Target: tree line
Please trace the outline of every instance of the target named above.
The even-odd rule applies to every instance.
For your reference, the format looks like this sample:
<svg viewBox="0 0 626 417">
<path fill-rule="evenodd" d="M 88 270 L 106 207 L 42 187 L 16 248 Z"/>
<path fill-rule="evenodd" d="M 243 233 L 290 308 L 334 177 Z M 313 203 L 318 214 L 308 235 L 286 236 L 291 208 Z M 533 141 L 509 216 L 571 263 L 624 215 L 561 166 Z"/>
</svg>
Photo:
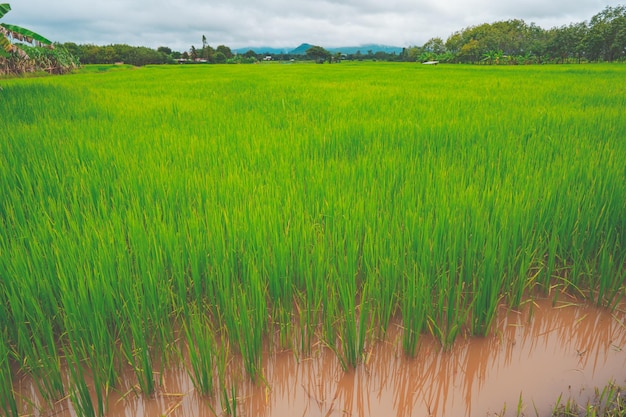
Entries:
<svg viewBox="0 0 626 417">
<path fill-rule="evenodd" d="M 452 34 L 445 40 L 437 37 L 429 39 L 423 46 L 407 48 L 403 51 L 404 59 L 414 61 L 428 61 L 437 60 L 443 62 L 460 63 L 515 64 L 544 63 L 591 62 L 610 62 L 626 60 L 626 6 L 608 6 L 601 12 L 593 16 L 589 22 L 574 23 L 545 30 L 533 24 L 528 24 L 522 20 L 516 19 L 468 27 Z"/>
</svg>

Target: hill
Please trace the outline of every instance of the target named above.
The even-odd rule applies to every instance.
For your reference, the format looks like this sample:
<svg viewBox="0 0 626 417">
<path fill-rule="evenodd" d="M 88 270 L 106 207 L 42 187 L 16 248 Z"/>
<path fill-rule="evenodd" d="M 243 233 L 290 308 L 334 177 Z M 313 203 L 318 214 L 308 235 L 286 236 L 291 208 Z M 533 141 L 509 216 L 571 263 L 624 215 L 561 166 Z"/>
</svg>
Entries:
<svg viewBox="0 0 626 417">
<path fill-rule="evenodd" d="M 373 53 L 379 52 L 383 52 L 391 54 L 394 53 L 398 54 L 402 53 L 403 47 L 381 45 L 375 44 L 366 44 L 366 45 L 347 47 L 329 48 L 325 48 L 330 52 L 335 53 L 340 52 L 344 54 L 355 54 L 360 51 L 363 54 L 367 54 L 370 50 Z"/>
<path fill-rule="evenodd" d="M 291 48 L 287 47 L 285 48 L 281 48 L 262 46 L 256 47 L 245 47 L 233 49 L 237 54 L 243 54 L 250 50 L 251 50 L 258 54 L 267 54 L 271 55 L 278 54 L 285 54 L 290 53 Z"/>
<path fill-rule="evenodd" d="M 332 53 L 354 54 L 359 51 L 363 54 L 367 54 L 370 50 L 374 53 L 381 51 L 387 53 L 401 53 L 403 49 L 402 47 L 373 44 L 365 44 L 367 45 L 326 48 L 325 49 Z M 305 55 L 307 50 L 314 45 L 307 43 L 303 43 L 294 49 L 288 48 L 284 48 L 266 47 L 262 46 L 258 47 L 246 47 L 234 49 L 237 53 L 242 54 L 250 50 L 251 50 L 258 54 L 282 54 Z"/>
<path fill-rule="evenodd" d="M 306 43 L 302 43 L 301 45 L 294 49 L 290 51 L 290 54 L 295 55 L 305 55 L 307 50 L 311 48 L 313 45 Z"/>
</svg>

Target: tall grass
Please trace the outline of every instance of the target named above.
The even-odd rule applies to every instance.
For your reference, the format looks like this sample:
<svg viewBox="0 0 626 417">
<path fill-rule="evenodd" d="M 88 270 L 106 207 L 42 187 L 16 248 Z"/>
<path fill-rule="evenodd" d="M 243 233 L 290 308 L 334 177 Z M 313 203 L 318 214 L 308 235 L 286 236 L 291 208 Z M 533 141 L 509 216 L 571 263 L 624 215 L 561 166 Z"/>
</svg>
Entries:
<svg viewBox="0 0 626 417">
<path fill-rule="evenodd" d="M 51 401 L 69 392 L 81 414 L 106 414 L 108 392 L 118 386 L 122 368 L 131 367 L 143 392 L 153 393 L 159 368 L 180 357 L 178 335 L 186 341 L 190 375 L 199 391 L 229 393 L 225 376 L 227 349 L 241 355 L 245 369 L 253 379 L 262 380 L 261 360 L 266 344 L 277 331 L 281 345 L 305 354 L 320 340 L 335 351 L 346 369 L 361 364 L 371 339 L 383 336 L 393 317 L 401 317 L 405 330 L 402 342 L 406 354 L 417 355 L 420 335 L 428 330 L 447 348 L 461 332 L 486 336 L 500 301 L 516 307 L 538 290 L 556 298 L 565 290 L 612 309 L 624 294 L 626 254 L 626 136 L 624 70 L 621 66 L 555 67 L 497 68 L 364 64 L 344 64 L 332 66 L 289 65 L 148 67 L 139 70 L 79 74 L 61 78 L 5 80 L 0 95 L 3 137 L 0 141 L 0 332 L 5 336 L 0 352 L 0 398 L 4 414 L 16 414 L 12 383 L 18 366 L 41 381 L 38 389 Z M 68 387 L 60 371 L 65 362 L 73 369 Z"/>
</svg>

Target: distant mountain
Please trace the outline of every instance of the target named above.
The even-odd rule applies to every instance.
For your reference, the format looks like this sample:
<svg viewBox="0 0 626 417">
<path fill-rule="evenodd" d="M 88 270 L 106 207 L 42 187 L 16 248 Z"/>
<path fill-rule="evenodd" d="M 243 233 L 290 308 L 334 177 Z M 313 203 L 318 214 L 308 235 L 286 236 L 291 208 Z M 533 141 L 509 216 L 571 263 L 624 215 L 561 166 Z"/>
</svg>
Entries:
<svg viewBox="0 0 626 417">
<path fill-rule="evenodd" d="M 401 53 L 403 49 L 402 47 L 390 46 L 374 44 L 365 44 L 367 45 L 326 48 L 325 49 L 332 53 L 354 54 L 359 51 L 364 55 L 371 51 L 374 53 L 378 52 L 393 53 Z M 308 49 L 314 45 L 304 43 L 292 50 L 288 53 L 295 55 L 304 55 Z"/>
<path fill-rule="evenodd" d="M 400 54 L 403 49 L 402 47 L 373 44 L 365 44 L 367 45 L 326 48 L 329 52 L 333 53 L 354 54 L 359 51 L 364 55 L 368 54 L 369 50 L 373 53 L 380 52 Z M 252 49 L 256 54 L 282 54 L 305 55 L 307 50 L 314 45 L 307 43 L 303 43 L 294 49 L 288 48 L 256 47 L 247 47 L 234 49 L 238 54 L 242 54 Z"/>
<path fill-rule="evenodd" d="M 257 54 L 271 54 L 269 55 L 278 54 L 286 54 L 290 52 L 291 48 L 278 48 L 272 47 L 261 46 L 257 47 L 247 47 L 232 49 L 238 54 L 243 54 L 250 50 L 254 51 Z"/>
<path fill-rule="evenodd" d="M 290 54 L 295 55 L 305 55 L 307 50 L 309 50 L 313 45 L 306 43 L 304 43 L 302 44 L 296 48 L 290 51 Z"/>
<path fill-rule="evenodd" d="M 344 54 L 354 54 L 360 51 L 362 55 L 368 54 L 369 50 L 373 53 L 380 52 L 384 52 L 390 54 L 394 53 L 398 54 L 402 53 L 403 48 L 401 47 L 383 45 L 373 44 L 367 44 L 360 46 L 345 47 L 329 48 L 325 48 L 330 52 L 335 53 L 340 52 Z"/>
</svg>

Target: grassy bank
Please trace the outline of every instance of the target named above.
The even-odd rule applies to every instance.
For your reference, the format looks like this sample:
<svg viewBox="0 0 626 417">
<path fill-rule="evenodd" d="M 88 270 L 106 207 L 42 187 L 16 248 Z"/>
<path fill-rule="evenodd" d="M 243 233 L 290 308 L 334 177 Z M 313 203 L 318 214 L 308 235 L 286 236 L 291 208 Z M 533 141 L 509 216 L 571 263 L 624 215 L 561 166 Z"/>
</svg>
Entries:
<svg viewBox="0 0 626 417">
<path fill-rule="evenodd" d="M 400 316 L 406 328 L 403 341 L 406 354 L 414 355 L 420 334 L 430 332 L 448 347 L 461 332 L 487 335 L 499 302 L 517 306 L 534 290 L 555 295 L 567 290 L 611 309 L 623 294 L 626 257 L 626 95 L 623 66 L 471 67 L 348 63 L 335 65 L 173 66 L 35 79 L 2 80 L 0 103 L 4 126 L 0 145 L 0 405 L 8 415 L 17 415 L 12 383 L 17 368 L 36 376 L 42 392 L 52 400 L 69 393 L 83 415 L 105 412 L 107 391 L 116 386 L 121 368 L 130 364 L 144 393 L 154 390 L 154 366 L 185 356 L 191 360 L 190 372 L 202 392 L 213 392 L 216 375 L 223 376 L 227 352 L 241 352 L 248 375 L 259 380 L 264 339 L 278 331 L 282 345 L 304 353 L 319 339 L 333 349 L 346 369 L 359 363 L 369 339 L 383 336 L 391 317 Z M 68 361 L 72 370 L 70 385 L 62 383 L 61 366 Z M 87 392 L 88 377 L 97 394 L 94 399 Z"/>
</svg>

